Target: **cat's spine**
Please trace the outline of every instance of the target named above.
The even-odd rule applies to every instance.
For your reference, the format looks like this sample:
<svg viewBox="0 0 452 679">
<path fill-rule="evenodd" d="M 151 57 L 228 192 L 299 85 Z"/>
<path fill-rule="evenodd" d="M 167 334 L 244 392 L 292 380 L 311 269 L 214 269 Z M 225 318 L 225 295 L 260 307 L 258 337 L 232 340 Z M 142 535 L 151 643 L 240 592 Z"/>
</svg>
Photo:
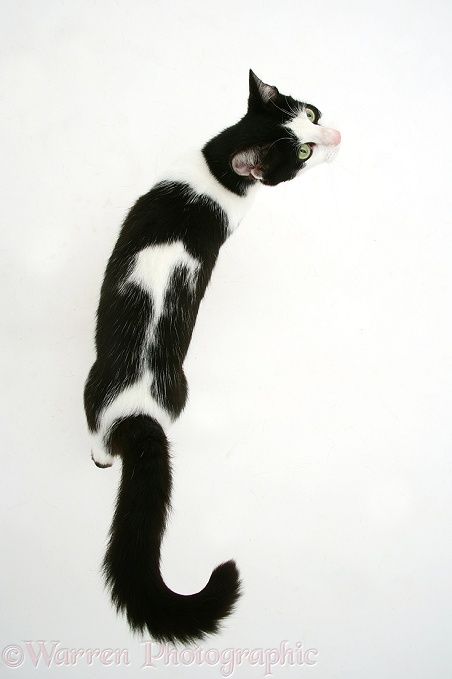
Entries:
<svg viewBox="0 0 452 679">
<path fill-rule="evenodd" d="M 188 642 L 201 639 L 207 634 L 216 632 L 222 619 L 231 612 L 240 594 L 240 579 L 234 561 L 228 561 L 215 568 L 203 590 L 191 595 L 178 594 L 169 589 L 163 581 L 160 570 L 160 550 L 170 504 L 171 482 L 171 466 L 167 439 L 161 425 L 150 416 L 137 415 L 127 417 L 114 426 L 109 443 L 112 454 L 122 457 L 122 476 L 103 569 L 116 609 L 125 613 L 132 630 L 143 633 L 147 631 L 155 640 L 169 642 Z"/>
</svg>

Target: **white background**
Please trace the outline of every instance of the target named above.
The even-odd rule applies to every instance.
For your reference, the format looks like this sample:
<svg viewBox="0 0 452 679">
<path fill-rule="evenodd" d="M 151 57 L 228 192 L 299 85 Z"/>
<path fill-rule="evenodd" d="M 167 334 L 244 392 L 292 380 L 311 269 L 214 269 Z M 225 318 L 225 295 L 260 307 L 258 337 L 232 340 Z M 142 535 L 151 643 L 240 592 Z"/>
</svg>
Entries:
<svg viewBox="0 0 452 679">
<path fill-rule="evenodd" d="M 1 12 L 2 351 L 1 355 L 2 415 L 0 498 L 2 511 L 1 646 L 30 640 L 56 640 L 71 648 L 128 648 L 129 667 L 86 666 L 33 669 L 28 655 L 19 669 L 3 668 L 5 676 L 128 677 L 150 672 L 165 677 L 221 677 L 219 666 L 164 667 L 140 671 L 144 649 L 111 607 L 98 572 L 111 516 L 120 469 L 99 470 L 91 463 L 82 405 L 82 387 L 93 358 L 94 315 L 104 268 L 127 208 L 152 185 L 154 176 L 185 147 L 200 144 L 245 114 L 249 67 L 280 90 L 316 104 L 343 135 L 342 148 L 335 162 L 276 188 L 263 187 L 253 209 L 223 249 L 200 313 L 186 364 L 191 396 L 185 413 L 169 433 L 173 446 L 175 480 L 173 512 L 163 547 L 164 574 L 170 587 L 185 594 L 202 588 L 217 562 L 234 557 L 241 569 L 245 594 L 221 635 L 208 640 L 201 648 L 267 648 L 286 640 L 318 649 L 316 666 L 275 668 L 273 676 L 330 679 L 450 678 L 451 586 L 451 418 L 452 354 L 451 295 L 451 5 L 446 1 L 261 2 L 63 1 L 2 1 Z M 264 668 L 245 664 L 233 677 L 264 677 Z"/>
</svg>

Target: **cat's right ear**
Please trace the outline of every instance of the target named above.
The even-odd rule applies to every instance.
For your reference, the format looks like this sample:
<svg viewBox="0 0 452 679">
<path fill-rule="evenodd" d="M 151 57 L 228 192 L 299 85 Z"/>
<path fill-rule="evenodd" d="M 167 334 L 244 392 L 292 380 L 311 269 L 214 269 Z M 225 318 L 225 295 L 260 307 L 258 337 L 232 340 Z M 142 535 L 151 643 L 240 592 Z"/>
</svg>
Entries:
<svg viewBox="0 0 452 679">
<path fill-rule="evenodd" d="M 250 69 L 249 74 L 249 88 L 248 111 L 252 110 L 256 111 L 264 109 L 269 102 L 274 100 L 278 97 L 279 93 L 278 89 L 274 86 L 269 85 L 265 83 Z"/>
</svg>

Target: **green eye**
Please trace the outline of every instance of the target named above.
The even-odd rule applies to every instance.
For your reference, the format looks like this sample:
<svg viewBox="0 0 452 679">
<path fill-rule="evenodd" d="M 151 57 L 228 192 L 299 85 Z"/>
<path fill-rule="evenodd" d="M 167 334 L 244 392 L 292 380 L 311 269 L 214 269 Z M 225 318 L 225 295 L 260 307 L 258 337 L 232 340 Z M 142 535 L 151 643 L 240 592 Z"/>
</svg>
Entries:
<svg viewBox="0 0 452 679">
<path fill-rule="evenodd" d="M 305 107 L 305 112 L 308 118 L 311 122 L 314 122 L 315 120 L 315 115 L 314 111 L 310 108 L 309 107 Z"/>
<path fill-rule="evenodd" d="M 312 153 L 312 149 L 310 145 L 305 143 L 300 146 L 299 153 L 299 159 L 303 161 L 307 160 L 311 155 Z"/>
</svg>

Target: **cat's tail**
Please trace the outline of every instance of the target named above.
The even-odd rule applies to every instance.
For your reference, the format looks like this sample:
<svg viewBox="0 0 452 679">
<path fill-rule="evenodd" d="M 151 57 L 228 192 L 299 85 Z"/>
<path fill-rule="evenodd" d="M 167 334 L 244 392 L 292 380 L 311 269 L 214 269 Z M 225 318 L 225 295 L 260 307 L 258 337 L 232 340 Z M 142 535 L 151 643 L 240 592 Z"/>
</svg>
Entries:
<svg viewBox="0 0 452 679">
<path fill-rule="evenodd" d="M 106 582 L 117 610 L 125 612 L 132 631 L 147 632 L 157 641 L 186 642 L 201 639 L 207 634 L 218 630 L 219 622 L 231 612 L 240 594 L 239 574 L 234 561 L 229 561 L 216 567 L 205 587 L 199 593 L 188 595 L 176 594 L 165 585 L 160 572 L 160 547 L 166 524 L 171 488 L 171 471 L 167 439 L 161 426 L 149 416 L 126 417 L 115 426 L 110 441 L 112 453 L 122 457 L 122 475 L 115 512 L 110 531 L 110 539 L 103 565 Z"/>
</svg>

